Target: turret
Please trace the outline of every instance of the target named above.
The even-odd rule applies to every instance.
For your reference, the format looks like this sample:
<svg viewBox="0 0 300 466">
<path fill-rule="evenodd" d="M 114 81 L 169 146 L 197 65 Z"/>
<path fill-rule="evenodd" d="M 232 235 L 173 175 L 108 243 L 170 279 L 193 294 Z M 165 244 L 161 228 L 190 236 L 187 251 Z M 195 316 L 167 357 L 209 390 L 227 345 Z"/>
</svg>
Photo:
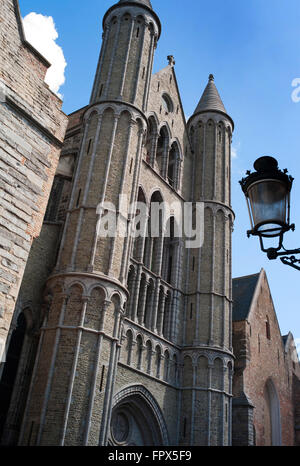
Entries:
<svg viewBox="0 0 300 466">
<path fill-rule="evenodd" d="M 129 206 L 136 200 L 142 155 L 142 147 L 147 124 L 146 113 L 154 51 L 160 32 L 160 21 L 153 11 L 149 0 L 120 1 L 108 10 L 103 21 L 103 41 L 91 99 L 83 118 L 83 138 L 55 271 L 48 279 L 45 293 L 50 303 L 41 334 L 40 345 L 21 434 L 20 444 L 49 445 L 106 445 L 108 440 L 114 382 L 120 348 L 121 328 L 128 292 L 126 287 L 127 269 L 130 240 L 128 236 L 102 237 L 99 233 L 98 227 L 107 210 L 107 202 L 114 206 L 117 217 L 130 231 L 132 219 L 119 203 L 119 194 L 126 195 Z"/>
<path fill-rule="evenodd" d="M 109 9 L 103 20 L 103 43 L 101 51 L 90 103 L 112 100 L 123 101 L 132 104 L 145 111 L 147 105 L 153 60 L 154 50 L 161 31 L 161 27 L 159 19 L 153 10 L 149 0 L 139 0 L 129 1 L 121 0 Z"/>
<path fill-rule="evenodd" d="M 187 445 L 228 445 L 231 441 L 231 386 L 233 363 L 231 335 L 231 236 L 233 221 L 233 214 L 230 204 L 230 152 L 233 123 L 226 111 L 214 82 L 214 77 L 210 74 L 208 83 L 193 115 L 188 122 L 188 129 L 194 154 L 194 202 L 204 202 L 204 242 L 201 248 L 190 251 L 190 261 L 192 265 L 190 273 L 185 328 L 185 348 L 183 354 L 184 362 L 183 377 L 185 386 L 190 388 L 183 390 L 182 430 L 181 443 Z"/>
</svg>

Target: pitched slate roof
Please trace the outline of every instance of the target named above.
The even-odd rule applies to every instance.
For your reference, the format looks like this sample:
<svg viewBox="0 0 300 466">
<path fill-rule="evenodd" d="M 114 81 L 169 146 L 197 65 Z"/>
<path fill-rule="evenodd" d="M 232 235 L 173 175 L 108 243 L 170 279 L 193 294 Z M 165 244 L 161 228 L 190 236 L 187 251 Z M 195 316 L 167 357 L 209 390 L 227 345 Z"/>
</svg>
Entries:
<svg viewBox="0 0 300 466">
<path fill-rule="evenodd" d="M 201 112 L 213 110 L 222 112 L 227 113 L 218 91 L 214 82 L 214 76 L 211 74 L 209 77 L 209 81 L 195 110 L 194 114 Z"/>
<path fill-rule="evenodd" d="M 255 291 L 257 283 L 259 279 L 260 273 L 251 275 L 237 278 L 232 280 L 233 288 L 233 311 L 232 315 L 233 321 L 242 321 L 247 319 L 252 301 Z"/>
<path fill-rule="evenodd" d="M 288 338 L 289 336 L 289 334 L 282 336 L 283 345 L 285 346 Z"/>
<path fill-rule="evenodd" d="M 132 2 L 142 4 L 152 9 L 152 6 L 150 0 L 119 0 L 119 3 L 124 3 L 129 1 Z"/>
</svg>

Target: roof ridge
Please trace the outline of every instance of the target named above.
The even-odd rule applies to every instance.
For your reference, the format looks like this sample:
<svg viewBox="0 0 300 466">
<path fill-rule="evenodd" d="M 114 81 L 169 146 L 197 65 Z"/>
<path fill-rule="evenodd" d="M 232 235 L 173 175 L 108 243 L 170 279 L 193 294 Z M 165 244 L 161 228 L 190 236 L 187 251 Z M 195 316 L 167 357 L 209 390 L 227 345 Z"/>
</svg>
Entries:
<svg viewBox="0 0 300 466">
<path fill-rule="evenodd" d="M 247 275 L 238 277 L 232 278 L 232 280 L 238 280 L 236 279 L 246 278 L 250 277 L 259 276 L 261 272 L 257 272 L 257 273 Z"/>
</svg>

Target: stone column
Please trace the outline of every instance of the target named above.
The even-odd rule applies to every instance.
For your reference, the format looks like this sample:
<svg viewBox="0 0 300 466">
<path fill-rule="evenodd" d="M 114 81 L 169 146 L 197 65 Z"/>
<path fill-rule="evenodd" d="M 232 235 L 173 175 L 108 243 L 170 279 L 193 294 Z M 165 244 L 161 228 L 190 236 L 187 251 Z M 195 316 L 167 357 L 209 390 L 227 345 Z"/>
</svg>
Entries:
<svg viewBox="0 0 300 466">
<path fill-rule="evenodd" d="M 159 300 L 158 319 L 157 327 L 157 331 L 160 336 L 162 336 L 163 331 L 163 327 L 165 310 L 165 306 L 167 295 L 164 293 L 162 293 L 161 298 L 161 300 Z"/>
<path fill-rule="evenodd" d="M 140 308 L 138 310 L 138 322 L 140 325 L 144 325 L 145 308 L 146 304 L 147 292 L 149 286 L 149 282 L 150 281 L 146 280 L 144 286 L 144 287 L 141 291 L 142 295 L 141 296 L 141 301 L 139 298 L 139 304 Z"/>
</svg>

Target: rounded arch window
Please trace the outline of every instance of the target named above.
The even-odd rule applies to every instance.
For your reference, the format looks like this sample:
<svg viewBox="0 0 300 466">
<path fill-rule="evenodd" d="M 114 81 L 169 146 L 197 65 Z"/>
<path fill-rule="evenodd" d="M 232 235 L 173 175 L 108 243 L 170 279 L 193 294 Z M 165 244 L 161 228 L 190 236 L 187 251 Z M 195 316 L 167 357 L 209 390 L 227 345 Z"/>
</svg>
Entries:
<svg viewBox="0 0 300 466">
<path fill-rule="evenodd" d="M 163 94 L 162 97 L 162 103 L 163 109 L 164 109 L 166 113 L 172 113 L 174 108 L 173 103 L 171 99 L 168 94 Z"/>
</svg>

